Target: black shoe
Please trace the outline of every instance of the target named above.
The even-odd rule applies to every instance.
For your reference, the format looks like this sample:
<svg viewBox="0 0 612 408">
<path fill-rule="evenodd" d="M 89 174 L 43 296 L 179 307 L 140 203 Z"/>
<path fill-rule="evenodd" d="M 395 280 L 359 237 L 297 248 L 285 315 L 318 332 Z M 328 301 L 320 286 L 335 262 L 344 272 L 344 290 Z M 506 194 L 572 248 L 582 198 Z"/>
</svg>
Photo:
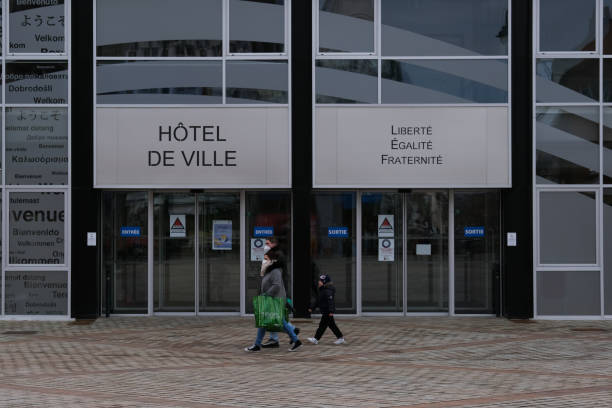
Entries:
<svg viewBox="0 0 612 408">
<path fill-rule="evenodd" d="M 266 341 L 268 342 L 262 344 L 261 347 L 262 348 L 278 348 L 279 346 L 279 345 L 278 341 L 270 340 Z"/>
<path fill-rule="evenodd" d="M 300 329 L 296 327 L 294 330 L 295 335 L 298 336 L 300 332 Z M 293 340 L 291 340 L 289 344 L 291 344 L 289 345 L 293 344 Z"/>
<path fill-rule="evenodd" d="M 254 344 L 254 345 L 251 346 L 244 349 L 244 351 L 249 352 L 259 352 L 261 349 L 259 345 Z"/>
<path fill-rule="evenodd" d="M 291 352 L 296 351 L 302 346 L 302 342 L 298 339 L 289 350 Z"/>
</svg>

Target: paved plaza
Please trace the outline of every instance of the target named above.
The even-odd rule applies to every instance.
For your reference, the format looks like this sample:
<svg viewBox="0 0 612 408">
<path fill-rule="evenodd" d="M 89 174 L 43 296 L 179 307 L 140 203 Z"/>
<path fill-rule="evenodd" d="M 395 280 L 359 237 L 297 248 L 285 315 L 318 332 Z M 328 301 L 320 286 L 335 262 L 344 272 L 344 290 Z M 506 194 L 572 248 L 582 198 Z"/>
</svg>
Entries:
<svg viewBox="0 0 612 408">
<path fill-rule="evenodd" d="M 305 344 L 298 353 L 287 352 L 288 338 L 282 335 L 282 348 L 247 354 L 242 349 L 251 344 L 255 334 L 252 318 L 226 317 L 155 317 L 151 318 L 100 318 L 93 322 L 0 322 L 0 407 L 375 407 L 612 407 L 612 321 L 515 322 L 499 318 L 452 318 L 430 317 L 408 318 L 337 318 L 348 342 L 343 345 L 334 345 L 331 333 L 327 332 L 319 345 Z M 317 320 L 297 320 L 304 340 L 315 331 Z"/>
</svg>

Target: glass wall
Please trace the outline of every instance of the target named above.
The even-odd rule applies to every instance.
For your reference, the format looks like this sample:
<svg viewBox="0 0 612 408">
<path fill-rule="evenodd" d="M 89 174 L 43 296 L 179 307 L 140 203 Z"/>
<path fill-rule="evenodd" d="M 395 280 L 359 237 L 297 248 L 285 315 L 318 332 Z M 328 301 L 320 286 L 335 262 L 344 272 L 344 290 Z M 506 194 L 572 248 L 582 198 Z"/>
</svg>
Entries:
<svg viewBox="0 0 612 408">
<path fill-rule="evenodd" d="M 315 63 L 315 102 L 319 104 L 508 104 L 508 45 L 509 33 L 507 0 L 359 0 L 314 0 L 318 10 L 314 20 L 319 23 L 315 26 L 317 41 L 314 45 Z"/>
<path fill-rule="evenodd" d="M 534 3 L 534 127 L 535 149 L 533 153 L 536 250 L 534 256 L 535 278 L 535 313 L 537 317 L 588 316 L 603 316 L 612 312 L 612 293 L 609 289 L 606 248 L 610 246 L 607 224 L 607 189 L 611 184 L 611 146 L 610 84 L 611 54 L 610 29 L 612 21 L 612 0 L 539 0 Z"/>
<path fill-rule="evenodd" d="M 96 0 L 96 102 L 98 106 L 121 104 L 127 105 L 150 104 L 171 106 L 178 104 L 208 105 L 229 104 L 288 104 L 289 85 L 287 0 L 266 1 L 254 0 L 174 0 L 170 2 L 163 0 Z"/>
<path fill-rule="evenodd" d="M 70 255 L 68 251 L 70 216 L 67 205 L 70 201 L 70 169 L 69 156 L 70 134 L 70 42 L 67 38 L 69 23 L 67 18 L 70 1 L 59 0 L 52 2 L 25 2 L 17 0 L 3 0 L 0 4 L 0 14 L 7 25 L 0 28 L 4 41 L 0 51 L 2 62 L 2 129 L 1 148 L 6 159 L 1 165 L 2 220 L 8 228 L 3 229 L 6 256 L 2 261 L 2 316 L 39 316 L 68 317 L 70 313 Z"/>
</svg>

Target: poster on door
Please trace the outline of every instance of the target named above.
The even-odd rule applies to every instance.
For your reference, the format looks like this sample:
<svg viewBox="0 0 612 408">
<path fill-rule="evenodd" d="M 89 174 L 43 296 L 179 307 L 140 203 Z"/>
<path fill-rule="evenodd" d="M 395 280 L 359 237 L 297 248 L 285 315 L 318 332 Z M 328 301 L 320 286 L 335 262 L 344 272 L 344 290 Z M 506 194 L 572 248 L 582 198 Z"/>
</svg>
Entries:
<svg viewBox="0 0 612 408">
<path fill-rule="evenodd" d="M 213 227 L 212 232 L 213 236 L 212 243 L 212 250 L 232 250 L 232 220 L 213 220 Z"/>
<path fill-rule="evenodd" d="M 179 215 L 175 214 L 170 214 L 170 238 L 186 238 L 186 216 L 183 214 Z"/>
<path fill-rule="evenodd" d="M 252 238 L 251 241 L 251 255 L 250 260 L 253 261 L 263 261 L 265 252 L 265 238 Z"/>
<path fill-rule="evenodd" d="M 394 238 L 394 215 L 384 215 L 386 214 L 380 215 L 379 213 L 378 218 L 378 238 Z"/>
<path fill-rule="evenodd" d="M 390 238 L 379 239 L 378 260 L 382 262 L 394 262 L 394 239 Z"/>
</svg>

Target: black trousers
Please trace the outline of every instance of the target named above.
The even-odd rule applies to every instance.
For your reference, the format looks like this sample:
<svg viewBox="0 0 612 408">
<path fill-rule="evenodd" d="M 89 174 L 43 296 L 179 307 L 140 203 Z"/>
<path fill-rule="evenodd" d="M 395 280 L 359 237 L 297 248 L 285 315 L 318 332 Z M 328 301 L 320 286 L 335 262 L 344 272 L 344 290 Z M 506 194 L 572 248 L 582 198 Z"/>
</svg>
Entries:
<svg viewBox="0 0 612 408">
<path fill-rule="evenodd" d="M 343 334 L 337 326 L 335 322 L 334 317 L 329 315 L 322 315 L 318 328 L 316 332 L 315 337 L 319 341 L 327 328 L 329 326 L 332 331 L 337 338 L 342 338 Z"/>
</svg>

